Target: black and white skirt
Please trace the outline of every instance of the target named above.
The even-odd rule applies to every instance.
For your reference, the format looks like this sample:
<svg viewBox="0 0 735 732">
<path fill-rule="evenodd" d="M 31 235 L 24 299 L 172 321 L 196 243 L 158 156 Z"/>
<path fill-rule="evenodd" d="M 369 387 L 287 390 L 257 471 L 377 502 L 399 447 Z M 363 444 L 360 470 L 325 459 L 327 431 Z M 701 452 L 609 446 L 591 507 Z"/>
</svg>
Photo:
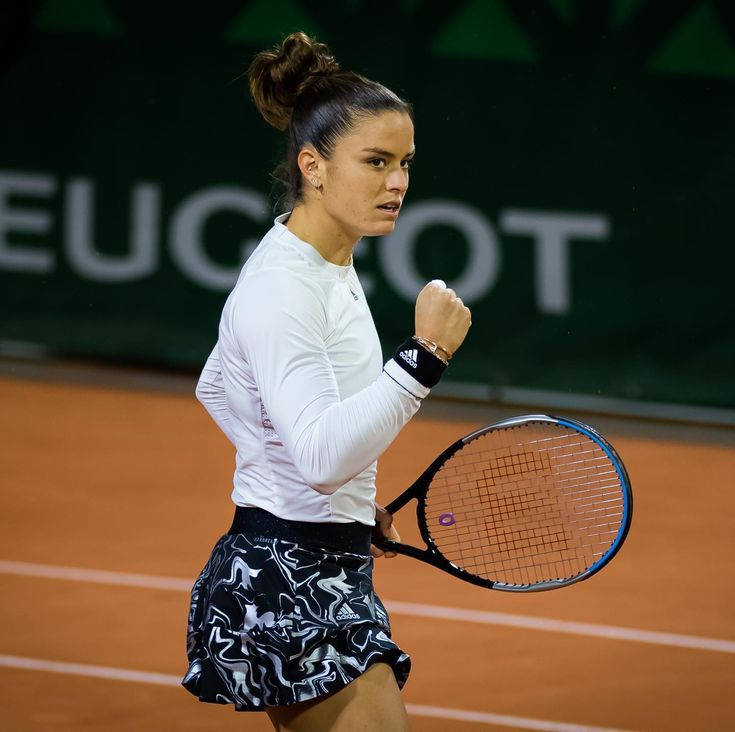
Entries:
<svg viewBox="0 0 735 732">
<path fill-rule="evenodd" d="M 360 524 L 329 524 L 286 521 L 258 508 L 238 508 L 232 530 L 217 541 L 210 558 L 192 588 L 187 637 L 189 668 L 181 684 L 202 701 L 235 705 L 236 711 L 251 711 L 315 699 L 338 691 L 365 672 L 371 664 L 383 661 L 392 666 L 399 688 L 404 686 L 410 671 L 411 659 L 392 641 L 388 614 L 374 591 L 372 580 L 373 559 L 369 552 L 371 527 Z"/>
</svg>

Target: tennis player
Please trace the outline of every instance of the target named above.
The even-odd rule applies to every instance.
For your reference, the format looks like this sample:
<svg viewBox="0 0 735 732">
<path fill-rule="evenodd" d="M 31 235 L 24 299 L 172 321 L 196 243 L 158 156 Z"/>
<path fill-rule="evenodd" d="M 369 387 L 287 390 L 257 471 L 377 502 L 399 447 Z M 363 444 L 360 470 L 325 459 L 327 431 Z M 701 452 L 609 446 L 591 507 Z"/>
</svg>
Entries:
<svg viewBox="0 0 735 732">
<path fill-rule="evenodd" d="M 431 282 L 417 295 L 414 332 L 385 364 L 371 314 L 351 259 L 359 238 L 392 233 L 408 186 L 410 164 L 415 152 L 411 106 L 384 86 L 355 73 L 342 71 L 325 45 L 296 32 L 275 49 L 257 54 L 249 70 L 250 91 L 264 120 L 287 134 L 287 156 L 279 171 L 288 189 L 287 213 L 278 216 L 246 263 L 222 311 L 218 341 L 204 368 L 197 389 L 197 396 L 237 450 L 232 498 L 236 506 L 232 529 L 218 540 L 192 591 L 187 642 L 189 668 L 182 685 L 202 701 L 235 705 L 237 711 L 266 711 L 276 730 L 379 730 L 389 732 L 409 729 L 400 691 L 410 671 L 410 657 L 392 640 L 388 615 L 372 586 L 373 559 L 384 554 L 370 542 L 375 522 L 385 537 L 399 539 L 387 512 L 375 504 L 376 460 L 416 412 L 469 330 L 471 313 L 442 281 Z"/>
</svg>

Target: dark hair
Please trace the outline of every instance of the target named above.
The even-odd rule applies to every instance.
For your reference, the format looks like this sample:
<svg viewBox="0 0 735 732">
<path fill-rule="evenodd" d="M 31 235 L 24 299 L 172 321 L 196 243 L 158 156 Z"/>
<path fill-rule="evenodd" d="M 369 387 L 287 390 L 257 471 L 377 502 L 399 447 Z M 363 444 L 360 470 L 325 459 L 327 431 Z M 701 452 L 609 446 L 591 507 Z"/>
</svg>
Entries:
<svg viewBox="0 0 735 732">
<path fill-rule="evenodd" d="M 288 209 L 302 198 L 302 176 L 297 163 L 298 152 L 309 142 L 325 159 L 330 157 L 339 138 L 349 132 L 361 116 L 370 116 L 386 110 L 405 112 L 413 118 L 413 111 L 411 105 L 384 86 L 353 72 L 342 71 L 327 46 L 301 32 L 288 35 L 279 46 L 256 55 L 248 71 L 250 91 L 256 106 L 266 121 L 275 128 L 287 132 L 286 155 L 274 172 L 274 178 L 285 187 L 283 203 Z"/>
</svg>

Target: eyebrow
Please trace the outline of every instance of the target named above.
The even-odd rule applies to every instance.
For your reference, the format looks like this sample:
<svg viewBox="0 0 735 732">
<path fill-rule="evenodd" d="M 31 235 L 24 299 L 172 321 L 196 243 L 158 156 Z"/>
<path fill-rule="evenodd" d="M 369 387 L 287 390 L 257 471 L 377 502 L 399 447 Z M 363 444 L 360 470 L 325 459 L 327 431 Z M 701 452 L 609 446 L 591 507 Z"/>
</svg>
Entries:
<svg viewBox="0 0 735 732">
<path fill-rule="evenodd" d="M 394 154 L 388 151 L 378 148 L 371 147 L 369 148 L 364 148 L 362 152 L 370 152 L 381 155 L 388 158 L 394 158 L 395 156 Z M 408 153 L 405 157 L 410 157 L 414 156 L 416 151 L 415 146 L 412 151 Z"/>
</svg>

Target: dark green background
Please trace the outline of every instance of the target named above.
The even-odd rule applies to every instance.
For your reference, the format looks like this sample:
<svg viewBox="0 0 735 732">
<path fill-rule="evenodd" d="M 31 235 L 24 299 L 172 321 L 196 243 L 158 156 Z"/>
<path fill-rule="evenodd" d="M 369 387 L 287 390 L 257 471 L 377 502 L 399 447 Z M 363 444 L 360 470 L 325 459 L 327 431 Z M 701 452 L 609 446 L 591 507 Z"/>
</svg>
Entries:
<svg viewBox="0 0 735 732">
<path fill-rule="evenodd" d="M 216 336 L 216 325 L 226 293 L 202 288 L 183 275 L 168 255 L 169 216 L 186 195 L 217 184 L 269 191 L 268 174 L 279 157 L 280 137 L 260 119 L 247 98 L 242 74 L 253 54 L 298 27 L 329 43 L 342 64 L 383 82 L 415 103 L 417 155 L 407 204 L 438 198 L 464 202 L 484 213 L 495 229 L 502 248 L 502 270 L 492 291 L 472 306 L 474 326 L 449 374 L 456 380 L 702 405 L 735 406 L 735 364 L 733 216 L 735 193 L 735 11 L 731 2 L 605 2 L 478 0 L 463 2 L 398 1 L 386 15 L 384 3 L 287 1 L 147 3 L 118 0 L 52 0 L 6 6 L 1 12 L 0 100 L 0 171 L 53 174 L 58 191 L 46 201 L 17 197 L 12 206 L 50 211 L 55 222 L 47 237 L 10 235 L 11 244 L 55 250 L 56 268 L 48 275 L 0 271 L 0 339 L 43 343 L 60 353 L 182 367 L 200 366 Z M 69 266 L 63 243 L 63 194 L 69 178 L 86 176 L 95 182 L 95 240 L 101 253 L 124 253 L 128 247 L 131 186 L 137 181 L 155 181 L 161 188 L 160 264 L 154 275 L 132 283 L 102 284 L 77 275 Z M 533 286 L 533 245 L 530 239 L 501 233 L 498 214 L 506 208 L 605 214 L 611 225 L 609 238 L 571 244 L 572 306 L 565 316 L 539 313 Z M 376 282 L 370 304 L 387 353 L 412 326 L 412 306 L 384 281 L 372 240 L 357 267 Z M 449 280 L 461 269 L 467 246 L 456 230 L 437 226 L 422 233 L 417 250 L 420 271 Z M 261 236 L 267 227 L 233 213 L 219 213 L 208 222 L 205 234 L 210 256 L 223 264 L 236 264 L 242 239 Z"/>
</svg>

